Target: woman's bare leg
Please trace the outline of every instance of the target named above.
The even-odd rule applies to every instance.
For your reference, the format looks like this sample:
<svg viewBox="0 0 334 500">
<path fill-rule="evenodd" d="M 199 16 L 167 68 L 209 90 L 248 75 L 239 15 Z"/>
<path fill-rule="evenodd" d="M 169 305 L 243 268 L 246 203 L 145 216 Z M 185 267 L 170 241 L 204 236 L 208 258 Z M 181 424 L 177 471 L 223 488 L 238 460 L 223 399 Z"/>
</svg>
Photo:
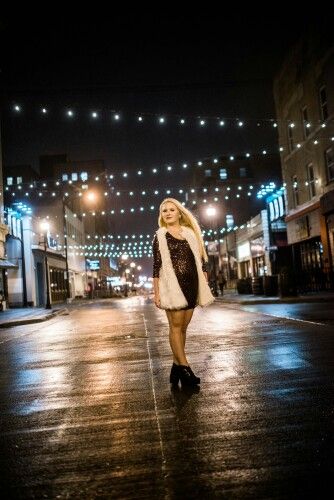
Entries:
<svg viewBox="0 0 334 500">
<path fill-rule="evenodd" d="M 166 311 L 167 316 L 169 323 L 169 339 L 170 345 L 173 353 L 174 363 L 182 365 L 188 365 L 184 349 L 184 345 L 182 329 L 183 328 L 185 313 L 188 312 L 184 310 L 174 311 Z"/>
<path fill-rule="evenodd" d="M 185 349 L 186 340 L 186 336 L 187 328 L 191 320 L 193 315 L 194 309 L 189 309 L 184 311 L 185 313 L 182 327 L 183 345 Z"/>
</svg>

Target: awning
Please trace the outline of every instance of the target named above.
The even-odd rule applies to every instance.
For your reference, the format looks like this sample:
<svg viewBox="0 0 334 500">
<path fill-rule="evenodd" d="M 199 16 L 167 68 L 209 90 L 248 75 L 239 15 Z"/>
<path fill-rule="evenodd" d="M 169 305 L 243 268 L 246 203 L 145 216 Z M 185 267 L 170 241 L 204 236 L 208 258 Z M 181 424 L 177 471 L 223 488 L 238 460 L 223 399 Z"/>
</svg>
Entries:
<svg viewBox="0 0 334 500">
<path fill-rule="evenodd" d="M 9 261 L 4 259 L 0 259 L 0 269 L 17 268 L 18 268 L 18 265 L 14 264 L 13 263 Z"/>
</svg>

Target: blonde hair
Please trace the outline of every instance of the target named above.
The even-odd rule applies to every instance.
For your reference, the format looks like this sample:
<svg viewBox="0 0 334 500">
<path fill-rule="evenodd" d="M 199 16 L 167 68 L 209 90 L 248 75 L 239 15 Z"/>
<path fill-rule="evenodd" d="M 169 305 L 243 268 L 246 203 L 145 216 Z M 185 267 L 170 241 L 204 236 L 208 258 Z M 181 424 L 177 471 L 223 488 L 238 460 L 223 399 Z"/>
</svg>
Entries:
<svg viewBox="0 0 334 500">
<path fill-rule="evenodd" d="M 164 221 L 162 215 L 162 209 L 163 205 L 169 202 L 174 204 L 179 211 L 181 215 L 180 220 L 180 225 L 186 226 L 192 229 L 194 232 L 199 244 L 201 255 L 207 263 L 208 257 L 206 251 L 199 224 L 196 219 L 194 215 L 177 200 L 173 198 L 165 198 L 161 203 L 159 208 L 159 212 L 158 223 L 159 227 L 167 227 L 167 225 Z"/>
</svg>

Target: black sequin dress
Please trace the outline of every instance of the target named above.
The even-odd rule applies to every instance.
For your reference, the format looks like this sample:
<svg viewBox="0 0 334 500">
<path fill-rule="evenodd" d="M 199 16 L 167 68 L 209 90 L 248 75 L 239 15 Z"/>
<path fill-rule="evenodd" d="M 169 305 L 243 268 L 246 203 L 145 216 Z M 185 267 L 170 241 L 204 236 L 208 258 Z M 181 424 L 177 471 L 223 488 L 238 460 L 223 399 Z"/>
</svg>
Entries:
<svg viewBox="0 0 334 500">
<path fill-rule="evenodd" d="M 166 231 L 166 239 L 174 271 L 181 289 L 188 303 L 188 307 L 182 308 L 185 310 L 195 308 L 197 304 L 198 288 L 198 277 L 195 259 L 192 251 L 187 241 L 176 238 Z M 162 262 L 157 235 L 155 235 L 153 241 L 153 278 L 158 278 Z M 207 272 L 206 264 L 203 258 L 202 260 L 202 268 L 203 272 Z"/>
</svg>

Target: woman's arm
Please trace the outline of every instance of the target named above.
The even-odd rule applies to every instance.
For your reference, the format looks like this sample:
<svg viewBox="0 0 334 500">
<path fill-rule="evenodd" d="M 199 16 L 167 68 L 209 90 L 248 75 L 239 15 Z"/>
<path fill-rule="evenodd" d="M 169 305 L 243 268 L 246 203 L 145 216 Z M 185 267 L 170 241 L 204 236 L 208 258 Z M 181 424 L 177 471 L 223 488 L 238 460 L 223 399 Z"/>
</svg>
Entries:
<svg viewBox="0 0 334 500">
<path fill-rule="evenodd" d="M 154 301 L 156 306 L 159 307 L 160 307 L 160 301 L 159 284 L 159 278 L 154 277 L 153 279 L 154 295 Z"/>
<path fill-rule="evenodd" d="M 154 301 L 157 307 L 160 307 L 160 303 L 159 282 L 159 278 L 160 270 L 162 263 L 157 236 L 155 234 L 153 241 L 153 277 L 154 297 Z"/>
</svg>

